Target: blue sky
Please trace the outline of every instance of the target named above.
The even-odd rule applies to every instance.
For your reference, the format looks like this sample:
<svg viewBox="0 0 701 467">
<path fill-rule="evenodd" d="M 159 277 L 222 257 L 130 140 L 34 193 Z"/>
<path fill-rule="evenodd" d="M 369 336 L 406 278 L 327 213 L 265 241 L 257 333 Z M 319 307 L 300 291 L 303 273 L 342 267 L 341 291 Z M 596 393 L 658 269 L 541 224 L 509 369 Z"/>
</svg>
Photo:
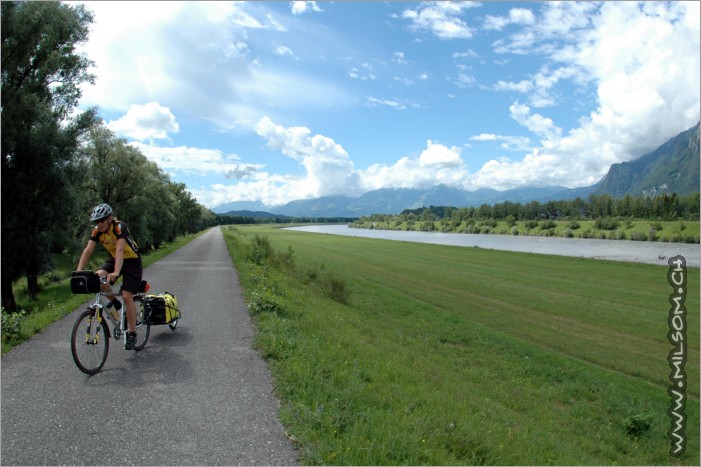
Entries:
<svg viewBox="0 0 701 467">
<path fill-rule="evenodd" d="M 468 190 L 481 188 L 508 189 L 523 186 L 588 186 L 598 181 L 613 163 L 635 159 L 700 121 L 700 2 L 84 2 L 96 14 L 89 42 L 81 49 L 95 64 L 96 84 L 84 86 L 81 106 L 96 105 L 109 128 L 138 148 L 176 182 L 184 182 L 199 202 L 210 208 L 234 201 L 256 201 L 272 207 L 294 200 L 334 195 L 358 196 L 373 189 L 399 187 L 426 188 L 442 183 Z"/>
</svg>

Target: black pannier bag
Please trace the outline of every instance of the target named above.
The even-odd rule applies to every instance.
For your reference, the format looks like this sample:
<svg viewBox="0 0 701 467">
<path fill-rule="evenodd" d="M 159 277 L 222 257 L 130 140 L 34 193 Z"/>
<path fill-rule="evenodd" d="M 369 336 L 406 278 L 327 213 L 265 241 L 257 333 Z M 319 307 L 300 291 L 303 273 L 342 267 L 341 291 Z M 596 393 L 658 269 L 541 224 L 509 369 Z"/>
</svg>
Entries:
<svg viewBox="0 0 701 467">
<path fill-rule="evenodd" d="M 169 324 L 180 318 L 180 313 L 178 307 L 177 298 L 171 294 L 167 292 L 159 294 L 153 294 L 147 295 L 144 299 L 144 311 L 145 321 L 152 325 L 160 325 Z"/>
<path fill-rule="evenodd" d="M 101 288 L 99 276 L 91 271 L 76 271 L 72 272 L 70 284 L 71 286 L 71 292 L 74 294 L 88 294 L 100 292 Z"/>
</svg>

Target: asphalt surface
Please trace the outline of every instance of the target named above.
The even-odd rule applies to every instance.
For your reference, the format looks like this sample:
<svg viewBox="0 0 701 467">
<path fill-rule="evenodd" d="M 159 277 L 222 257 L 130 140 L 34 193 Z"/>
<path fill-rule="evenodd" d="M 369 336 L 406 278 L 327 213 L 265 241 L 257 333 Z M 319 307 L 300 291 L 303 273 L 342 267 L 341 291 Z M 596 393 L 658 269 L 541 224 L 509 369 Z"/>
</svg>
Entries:
<svg viewBox="0 0 701 467">
<path fill-rule="evenodd" d="M 237 275 L 219 229 L 215 228 L 174 253 L 146 269 L 144 276 L 151 285 L 150 293 L 168 291 L 177 296 L 182 316 L 175 331 L 166 326 L 152 326 L 149 340 L 144 350 L 137 352 L 123 350 L 123 340 L 110 342 L 109 356 L 101 372 L 89 377 L 79 371 L 72 359 L 69 340 L 73 323 L 82 307 L 2 357 L 0 461 L 2 465 L 294 465 L 298 460 L 277 417 L 279 402 L 272 393 L 272 383 L 265 363 L 253 348 L 253 329 L 243 301 Z"/>
</svg>

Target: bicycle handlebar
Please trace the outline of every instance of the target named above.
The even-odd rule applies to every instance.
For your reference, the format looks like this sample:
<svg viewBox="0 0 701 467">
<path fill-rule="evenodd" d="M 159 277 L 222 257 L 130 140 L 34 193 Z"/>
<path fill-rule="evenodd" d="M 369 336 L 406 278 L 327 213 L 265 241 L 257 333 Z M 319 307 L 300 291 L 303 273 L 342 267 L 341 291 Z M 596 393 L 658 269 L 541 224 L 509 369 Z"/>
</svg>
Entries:
<svg viewBox="0 0 701 467">
<path fill-rule="evenodd" d="M 107 276 L 103 277 L 100 277 L 100 283 L 103 284 L 107 283 Z M 109 285 L 114 285 L 116 281 L 111 281 L 110 280 Z"/>
</svg>

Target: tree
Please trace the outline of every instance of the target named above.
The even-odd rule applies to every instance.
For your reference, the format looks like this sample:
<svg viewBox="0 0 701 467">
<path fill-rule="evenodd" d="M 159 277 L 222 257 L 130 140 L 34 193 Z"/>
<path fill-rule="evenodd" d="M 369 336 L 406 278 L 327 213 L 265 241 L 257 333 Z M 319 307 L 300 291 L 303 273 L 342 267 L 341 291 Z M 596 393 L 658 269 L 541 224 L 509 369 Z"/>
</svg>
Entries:
<svg viewBox="0 0 701 467">
<path fill-rule="evenodd" d="M 70 117 L 81 95 L 80 84 L 94 81 L 88 71 L 91 61 L 75 52 L 76 45 L 87 40 L 92 16 L 83 6 L 69 6 L 56 2 L 17 2 L 5 1 L 1 3 L 2 19 L 2 140 L 1 147 L 2 173 L 2 305 L 12 312 L 17 308 L 11 283 L 24 274 L 27 278 L 30 297 L 38 291 L 37 275 L 48 267 L 53 228 L 74 206 L 75 198 L 71 185 L 75 173 L 72 164 L 79 137 L 94 121 L 95 109 L 82 112 L 78 117 Z"/>
</svg>

